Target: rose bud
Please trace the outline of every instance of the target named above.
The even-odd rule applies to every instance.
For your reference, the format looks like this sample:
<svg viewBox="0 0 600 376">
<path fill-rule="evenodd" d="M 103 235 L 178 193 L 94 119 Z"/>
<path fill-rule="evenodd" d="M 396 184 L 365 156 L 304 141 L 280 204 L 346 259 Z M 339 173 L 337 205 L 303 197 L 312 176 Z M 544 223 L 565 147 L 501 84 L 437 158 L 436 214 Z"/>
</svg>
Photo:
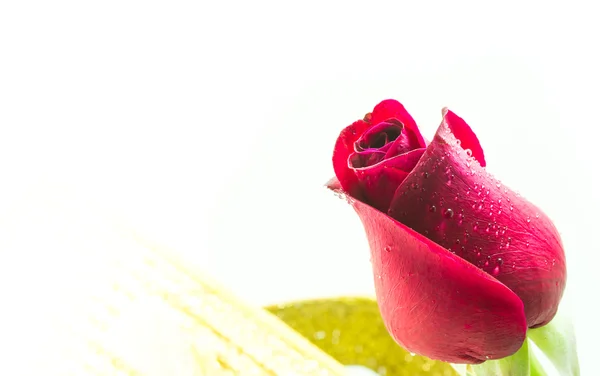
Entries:
<svg viewBox="0 0 600 376">
<path fill-rule="evenodd" d="M 555 315 L 566 284 L 566 268 L 564 252 L 559 234 L 550 219 L 538 208 L 502 184 L 485 170 L 484 152 L 477 138 L 465 121 L 447 109 L 443 109 L 443 119 L 432 141 L 427 145 L 413 119 L 398 101 L 386 100 L 376 106 L 372 112 L 343 130 L 336 142 L 333 157 L 335 176 L 327 186 L 346 196 L 363 223 L 369 243 L 378 304 L 387 329 L 395 340 L 407 350 L 435 359 L 453 363 L 479 363 L 512 355 L 522 346 L 527 330 L 547 324 Z"/>
</svg>

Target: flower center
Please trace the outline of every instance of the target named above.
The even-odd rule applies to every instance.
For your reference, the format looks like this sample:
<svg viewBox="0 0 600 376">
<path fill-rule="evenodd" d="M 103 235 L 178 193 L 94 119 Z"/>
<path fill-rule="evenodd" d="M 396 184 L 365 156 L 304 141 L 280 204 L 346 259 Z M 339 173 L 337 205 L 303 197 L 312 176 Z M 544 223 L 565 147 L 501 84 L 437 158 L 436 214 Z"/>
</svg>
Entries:
<svg viewBox="0 0 600 376">
<path fill-rule="evenodd" d="M 401 134 L 404 127 L 402 123 L 396 119 L 391 119 L 378 124 L 367 131 L 355 144 L 355 150 L 358 152 L 364 151 L 370 149 L 380 149 L 397 139 Z"/>
</svg>

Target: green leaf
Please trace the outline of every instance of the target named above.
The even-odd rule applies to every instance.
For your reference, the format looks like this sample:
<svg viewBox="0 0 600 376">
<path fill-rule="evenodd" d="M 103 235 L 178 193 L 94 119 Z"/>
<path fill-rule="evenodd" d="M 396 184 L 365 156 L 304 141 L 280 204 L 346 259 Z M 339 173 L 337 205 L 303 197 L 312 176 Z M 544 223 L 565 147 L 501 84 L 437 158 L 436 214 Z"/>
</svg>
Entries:
<svg viewBox="0 0 600 376">
<path fill-rule="evenodd" d="M 575 335 L 571 320 L 564 307 L 561 306 L 558 313 L 550 323 L 540 328 L 528 330 L 527 336 L 548 359 L 555 367 L 559 375 L 564 376 L 580 376 L 579 364 L 577 355 Z"/>
<path fill-rule="evenodd" d="M 489 360 L 481 364 L 472 366 L 475 375 L 480 376 L 489 376 L 493 375 L 504 376 L 530 376 L 530 358 L 529 353 L 528 342 L 526 339 L 521 348 L 513 355 L 502 359 L 494 360 Z"/>
<path fill-rule="evenodd" d="M 459 376 L 468 376 L 467 369 L 467 365 L 465 364 L 453 364 L 451 363 L 450 365 Z"/>
<path fill-rule="evenodd" d="M 529 350 L 530 372 L 530 376 L 548 376 L 544 368 L 537 358 L 534 352 L 534 351 Z M 531 342 L 529 345 L 531 346 Z M 529 338 L 528 341 L 530 341 Z"/>
</svg>

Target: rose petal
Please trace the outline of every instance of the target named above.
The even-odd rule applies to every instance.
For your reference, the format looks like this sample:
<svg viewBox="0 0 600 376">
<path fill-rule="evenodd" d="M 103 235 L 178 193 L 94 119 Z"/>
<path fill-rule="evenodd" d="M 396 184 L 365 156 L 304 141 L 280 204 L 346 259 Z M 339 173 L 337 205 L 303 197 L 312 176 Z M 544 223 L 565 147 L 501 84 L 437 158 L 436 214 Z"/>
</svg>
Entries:
<svg viewBox="0 0 600 376">
<path fill-rule="evenodd" d="M 420 148 L 426 147 L 425 139 L 423 139 L 414 120 L 399 102 L 390 99 L 380 102 L 374 109 L 372 113 L 367 114 L 363 120 L 359 120 L 342 130 L 336 142 L 332 160 L 335 174 L 345 191 L 356 197 L 363 197 L 357 184 L 358 180 L 353 171 L 348 168 L 348 157 L 354 150 L 355 143 L 372 125 L 376 125 L 388 119 L 396 119 L 400 121 L 405 128 L 409 129 L 416 139 Z"/>
<path fill-rule="evenodd" d="M 376 164 L 362 168 L 356 167 L 360 161 L 352 161 L 353 157 L 360 155 L 360 153 L 356 153 L 351 156 L 349 162 L 351 167 L 355 172 L 358 179 L 358 185 L 363 196 L 363 200 L 369 204 L 385 213 L 388 209 L 391 201 L 398 187 L 418 162 L 425 150 L 426 149 L 416 149 L 404 154 L 384 160 Z M 372 154 L 367 153 L 367 157 Z"/>
<path fill-rule="evenodd" d="M 549 219 L 535 206 L 502 185 L 482 168 L 476 159 L 469 156 L 461 146 L 470 148 L 475 158 L 475 137 L 464 121 L 450 111 L 446 111 L 444 118 L 433 140 L 417 165 L 397 190 L 388 211 L 389 215 L 445 248 L 450 249 L 463 259 L 489 273 L 517 294 L 523 302 L 528 326 L 535 327 L 546 324 L 554 317 L 566 283 L 566 269 L 564 252 L 558 232 Z M 414 190 L 416 185 L 422 190 Z"/>
<path fill-rule="evenodd" d="M 359 120 L 342 130 L 338 138 L 337 138 L 332 159 L 335 174 L 345 191 L 348 192 L 356 197 L 361 197 L 362 195 L 358 186 L 358 179 L 353 171 L 348 166 L 348 159 L 350 154 L 354 152 L 354 145 L 356 141 L 371 125 L 363 120 Z"/>
<path fill-rule="evenodd" d="M 513 292 L 490 276 L 381 212 L 355 199 L 348 198 L 363 222 L 370 245 L 378 304 L 387 329 L 397 342 L 409 351 L 447 362 L 460 363 L 480 363 L 488 359 L 498 359 L 511 355 L 519 349 L 525 339 L 526 325 L 522 302 Z M 329 185 L 332 189 L 338 186 L 333 178 Z"/>
<path fill-rule="evenodd" d="M 383 101 L 376 105 L 371 114 L 370 123 L 375 124 L 394 118 L 400 120 L 406 129 L 416 136 L 415 137 L 418 143 L 418 147 L 422 148 L 426 146 L 425 141 L 420 132 L 414 120 L 401 103 L 393 99 L 389 99 Z"/>
<path fill-rule="evenodd" d="M 399 120 L 393 119 L 388 120 L 373 126 L 363 133 L 363 135 L 356 141 L 354 149 L 357 153 L 365 150 L 372 149 L 380 150 L 396 140 L 402 133 L 404 126 Z"/>
<path fill-rule="evenodd" d="M 450 130 L 458 140 L 461 140 L 463 150 L 464 149 L 470 149 L 473 157 L 477 160 L 482 167 L 486 166 L 483 150 L 478 139 L 467 123 L 461 118 L 446 108 L 442 109 L 442 118 L 446 119 L 446 123 Z"/>
</svg>

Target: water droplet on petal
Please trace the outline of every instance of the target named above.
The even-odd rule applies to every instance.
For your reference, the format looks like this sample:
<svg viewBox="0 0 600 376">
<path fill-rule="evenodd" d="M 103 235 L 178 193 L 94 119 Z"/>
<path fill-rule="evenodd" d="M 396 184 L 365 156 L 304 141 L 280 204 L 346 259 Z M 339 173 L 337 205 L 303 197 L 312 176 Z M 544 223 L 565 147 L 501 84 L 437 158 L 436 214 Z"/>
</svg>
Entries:
<svg viewBox="0 0 600 376">
<path fill-rule="evenodd" d="M 500 271 L 500 267 L 498 266 L 494 267 L 494 268 L 492 272 L 493 275 L 496 276 L 498 275 Z"/>
<path fill-rule="evenodd" d="M 530 243 L 528 242 L 526 242 L 526 247 L 529 248 Z"/>
<path fill-rule="evenodd" d="M 384 249 L 386 252 L 390 252 L 392 249 L 392 247 L 388 245 L 389 246 L 385 246 Z"/>
<path fill-rule="evenodd" d="M 538 217 L 539 219 L 539 215 L 537 212 L 535 215 L 536 220 Z"/>
<path fill-rule="evenodd" d="M 435 213 L 437 209 L 435 205 L 431 205 L 429 208 L 429 211 L 433 213 Z"/>
<path fill-rule="evenodd" d="M 472 156 L 472 152 L 471 149 L 465 149 L 466 154 L 470 157 Z"/>
<path fill-rule="evenodd" d="M 527 217 L 527 223 L 530 223 L 531 222 L 531 218 L 529 217 Z"/>
<path fill-rule="evenodd" d="M 454 215 L 454 211 L 451 209 L 449 208 L 445 210 L 444 216 L 447 218 L 452 218 Z"/>
</svg>

